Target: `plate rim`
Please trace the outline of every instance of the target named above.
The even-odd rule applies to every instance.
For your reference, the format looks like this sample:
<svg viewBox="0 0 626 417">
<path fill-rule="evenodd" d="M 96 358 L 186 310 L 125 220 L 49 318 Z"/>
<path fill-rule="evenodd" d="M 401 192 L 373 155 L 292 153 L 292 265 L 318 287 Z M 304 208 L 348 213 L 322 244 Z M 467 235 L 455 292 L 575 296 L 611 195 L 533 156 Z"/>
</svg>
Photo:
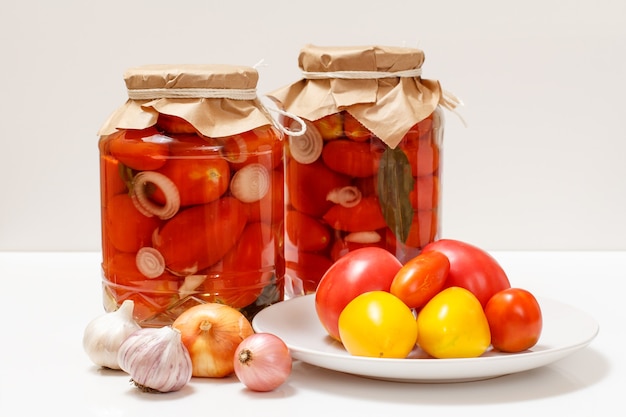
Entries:
<svg viewBox="0 0 626 417">
<path fill-rule="evenodd" d="M 589 331 L 577 343 L 534 351 L 530 350 L 518 353 L 501 353 L 475 358 L 446 358 L 442 359 L 426 358 L 377 358 L 353 356 L 345 352 L 340 353 L 326 352 L 304 346 L 295 345 L 288 340 L 285 340 L 293 358 L 322 368 L 369 378 L 393 381 L 422 383 L 445 382 L 460 382 L 492 378 L 542 367 L 561 359 L 589 345 L 599 333 L 599 323 L 589 314 L 573 306 L 548 298 L 537 296 L 540 305 L 549 305 L 574 310 L 588 320 Z M 285 300 L 267 307 L 259 312 L 253 319 L 252 326 L 256 332 L 275 332 L 264 321 L 265 316 L 278 310 L 290 309 L 294 305 L 298 306 L 309 303 L 313 305 L 315 294 L 313 293 Z M 453 376 L 405 375 L 404 369 L 408 364 L 410 368 L 422 368 L 432 371 L 433 369 L 444 370 L 461 365 L 469 366 L 470 370 L 460 371 L 456 369 Z M 371 364 L 384 364 L 390 368 L 381 373 L 378 366 L 372 367 Z M 509 365 L 502 370 L 497 367 L 503 363 Z M 311 308 L 312 316 L 316 318 L 314 308 Z M 483 369 L 475 369 L 484 365 Z M 398 374 L 397 368 L 402 368 Z M 541 339 L 536 346 L 540 345 Z M 449 375 L 448 371 L 443 373 Z"/>
</svg>

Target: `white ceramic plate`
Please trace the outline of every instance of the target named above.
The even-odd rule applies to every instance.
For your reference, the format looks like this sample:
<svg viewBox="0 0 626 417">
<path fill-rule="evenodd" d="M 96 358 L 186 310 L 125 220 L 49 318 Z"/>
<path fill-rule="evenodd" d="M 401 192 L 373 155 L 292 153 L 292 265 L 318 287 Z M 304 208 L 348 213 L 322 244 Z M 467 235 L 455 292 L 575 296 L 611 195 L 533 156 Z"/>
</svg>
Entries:
<svg viewBox="0 0 626 417">
<path fill-rule="evenodd" d="M 314 304 L 314 295 L 307 295 L 278 303 L 267 308 L 258 313 L 253 320 L 252 324 L 255 331 L 272 333 L 282 338 L 290 349 L 293 358 L 320 367 L 370 378 L 393 381 L 438 383 L 480 380 L 533 369 L 555 362 L 587 346 L 595 337 L 600 329 L 598 323 L 586 313 L 568 305 L 551 300 L 538 297 L 543 317 L 543 329 L 539 342 L 531 349 L 522 353 L 506 354 L 489 351 L 479 358 L 434 359 L 430 358 L 394 359 L 360 357 L 351 355 L 337 342 L 327 335 L 316 314 Z"/>
</svg>

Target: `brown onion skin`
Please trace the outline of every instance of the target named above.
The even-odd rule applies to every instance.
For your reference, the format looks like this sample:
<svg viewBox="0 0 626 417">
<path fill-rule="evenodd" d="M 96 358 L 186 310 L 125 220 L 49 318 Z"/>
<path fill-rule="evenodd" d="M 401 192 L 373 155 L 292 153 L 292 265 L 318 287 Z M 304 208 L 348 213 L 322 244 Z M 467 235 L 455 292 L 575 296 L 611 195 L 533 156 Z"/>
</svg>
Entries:
<svg viewBox="0 0 626 417">
<path fill-rule="evenodd" d="M 188 349 L 192 362 L 192 376 L 197 377 L 207 377 L 218 378 L 225 377 L 233 373 L 234 367 L 232 358 L 236 349 L 243 340 L 254 333 L 250 322 L 241 312 L 232 307 L 217 303 L 207 303 L 194 306 L 181 313 L 171 326 L 177 328 L 181 333 L 183 343 Z"/>
</svg>

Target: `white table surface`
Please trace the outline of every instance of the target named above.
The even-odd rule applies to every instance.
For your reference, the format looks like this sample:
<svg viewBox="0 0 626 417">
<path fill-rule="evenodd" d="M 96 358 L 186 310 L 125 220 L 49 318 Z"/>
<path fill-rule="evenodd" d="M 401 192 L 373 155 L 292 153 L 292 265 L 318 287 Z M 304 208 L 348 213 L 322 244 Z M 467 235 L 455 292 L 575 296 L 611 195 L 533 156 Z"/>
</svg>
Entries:
<svg viewBox="0 0 626 417">
<path fill-rule="evenodd" d="M 529 416 L 551 412 L 562 416 L 622 416 L 626 390 L 626 369 L 624 337 L 626 330 L 626 299 L 623 288 L 626 277 L 626 252 L 492 252 L 508 274 L 512 285 L 526 288 L 538 295 L 573 305 L 594 317 L 600 325 L 599 335 L 586 348 L 548 366 L 525 372 L 481 381 L 446 384 L 420 384 L 379 381 L 322 369 L 296 361 L 290 379 L 276 391 L 268 393 L 254 393 L 246 389 L 234 376 L 224 379 L 195 378 L 179 392 L 166 394 L 142 393 L 130 384 L 128 376 L 120 371 L 104 371 L 92 364 L 82 349 L 83 330 L 89 320 L 103 313 L 100 289 L 99 253 L 36 253 L 0 252 L 2 343 L 0 351 L 0 417 L 48 415 L 107 416 L 212 416 L 217 415 L 248 416 L 327 415 L 382 416 L 404 415 L 421 416 Z"/>
</svg>

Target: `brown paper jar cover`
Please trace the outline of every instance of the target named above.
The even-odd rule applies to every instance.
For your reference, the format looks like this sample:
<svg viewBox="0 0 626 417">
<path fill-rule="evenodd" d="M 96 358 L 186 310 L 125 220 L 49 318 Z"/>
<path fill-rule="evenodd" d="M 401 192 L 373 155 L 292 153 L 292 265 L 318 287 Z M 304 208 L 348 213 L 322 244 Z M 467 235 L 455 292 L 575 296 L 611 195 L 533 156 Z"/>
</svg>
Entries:
<svg viewBox="0 0 626 417">
<path fill-rule="evenodd" d="M 147 92 L 159 90 L 159 98 L 135 99 L 129 98 L 126 103 L 116 110 L 103 125 L 97 134 L 104 135 L 113 133 L 118 129 L 142 129 L 155 125 L 159 113 L 177 116 L 192 124 L 202 135 L 209 137 L 222 137 L 243 132 L 272 123 L 271 117 L 257 99 L 212 98 L 200 97 L 185 97 L 187 90 L 191 96 L 197 89 L 211 89 L 224 90 L 225 94 L 230 90 L 243 90 L 252 91 L 257 88 L 258 72 L 252 67 L 221 64 L 173 65 L 163 64 L 141 66 L 128 69 L 124 74 L 124 80 L 130 96 L 132 92 Z M 173 93 L 168 97 L 168 91 Z"/>
<path fill-rule="evenodd" d="M 286 111 L 312 121 L 346 109 L 361 123 L 390 147 L 395 148 L 410 128 L 433 113 L 436 107 L 445 101 L 439 81 L 425 79 L 419 77 L 393 77 L 374 79 L 348 79 L 338 78 L 316 79 L 303 79 L 267 94 L 280 104 Z M 396 72 L 420 69 L 424 61 L 424 52 L 414 48 L 381 46 L 325 47 L 306 45 L 300 52 L 298 60 L 300 69 L 304 72 L 323 72 L 330 73 L 339 71 Z"/>
</svg>

